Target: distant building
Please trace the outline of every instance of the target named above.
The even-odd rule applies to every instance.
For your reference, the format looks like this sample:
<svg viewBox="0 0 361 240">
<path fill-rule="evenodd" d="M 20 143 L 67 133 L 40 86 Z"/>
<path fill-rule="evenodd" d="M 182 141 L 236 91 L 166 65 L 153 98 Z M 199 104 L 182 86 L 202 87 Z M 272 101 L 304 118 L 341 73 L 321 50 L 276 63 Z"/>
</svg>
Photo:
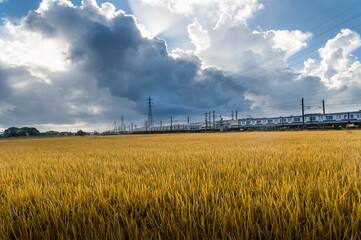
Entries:
<svg viewBox="0 0 361 240">
<path fill-rule="evenodd" d="M 56 131 L 50 130 L 52 131 L 49 131 L 45 132 L 45 135 L 59 135 L 60 133 Z"/>
<path fill-rule="evenodd" d="M 66 136 L 76 135 L 74 134 L 76 133 L 69 132 L 60 132 L 59 135 Z"/>
</svg>

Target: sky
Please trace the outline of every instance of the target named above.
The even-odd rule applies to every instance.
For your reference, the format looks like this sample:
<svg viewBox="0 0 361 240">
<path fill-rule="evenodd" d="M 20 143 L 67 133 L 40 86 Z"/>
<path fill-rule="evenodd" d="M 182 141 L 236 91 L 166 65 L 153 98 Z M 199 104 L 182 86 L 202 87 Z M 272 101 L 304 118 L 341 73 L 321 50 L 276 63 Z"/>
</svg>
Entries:
<svg viewBox="0 0 361 240">
<path fill-rule="evenodd" d="M 24 0 L 0 0 L 0 130 L 10 127 L 34 126 L 43 131 L 52 129 L 60 131 L 82 129 L 88 131 L 97 130 L 102 131 L 113 128 L 115 120 L 118 126 L 123 115 L 126 125 L 132 123 L 142 126 L 147 118 L 146 99 L 150 96 L 153 101 L 153 114 L 155 123 L 167 124 L 172 116 L 176 123 L 184 123 L 189 115 L 191 121 L 202 121 L 205 112 L 216 111 L 216 117 L 231 118 L 231 111 L 238 111 L 238 117 L 274 117 L 301 114 L 300 98 L 305 98 L 306 113 L 319 113 L 322 99 L 326 101 L 326 112 L 357 111 L 361 109 L 361 60 L 361 3 L 357 0 L 227 0 L 223 1 L 211 0 L 97 0 L 44 0 L 40 1 Z"/>
</svg>

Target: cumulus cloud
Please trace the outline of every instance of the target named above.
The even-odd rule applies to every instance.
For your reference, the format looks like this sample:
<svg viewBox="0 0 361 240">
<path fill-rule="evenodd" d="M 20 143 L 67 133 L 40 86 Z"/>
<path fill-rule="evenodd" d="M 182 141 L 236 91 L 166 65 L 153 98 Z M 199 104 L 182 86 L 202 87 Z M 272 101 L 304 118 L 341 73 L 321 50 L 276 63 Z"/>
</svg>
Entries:
<svg viewBox="0 0 361 240">
<path fill-rule="evenodd" d="M 245 23 L 238 21 L 227 15 L 223 15 L 214 28 L 207 30 L 202 29 L 202 26 L 196 21 L 187 28 L 191 39 L 195 46 L 197 55 L 203 60 L 206 65 L 216 66 L 229 72 L 238 73 L 255 69 L 269 65 L 274 65 L 277 67 L 286 67 L 286 59 L 290 56 L 306 46 L 312 35 L 309 33 L 303 33 L 299 31 L 290 31 L 284 30 L 260 32 L 262 31 L 250 31 Z"/>
<path fill-rule="evenodd" d="M 339 88 L 353 84 L 355 80 L 359 81 L 361 72 L 360 63 L 354 55 L 352 55 L 352 52 L 361 46 L 361 42 L 360 35 L 357 33 L 348 29 L 342 29 L 340 33 L 334 38 L 328 41 L 324 47 L 319 49 L 321 61 L 318 61 L 314 59 L 308 59 L 305 63 L 304 75 L 305 74 L 317 76 L 321 78 L 328 88 Z"/>
<path fill-rule="evenodd" d="M 308 32 L 304 33 L 298 30 L 291 31 L 287 30 L 271 30 L 265 32 L 265 35 L 273 40 L 273 44 L 272 49 L 275 51 L 280 50 L 285 52 L 285 58 L 288 58 L 302 49 L 308 46 L 308 42 L 312 39 L 312 34 Z"/>
</svg>

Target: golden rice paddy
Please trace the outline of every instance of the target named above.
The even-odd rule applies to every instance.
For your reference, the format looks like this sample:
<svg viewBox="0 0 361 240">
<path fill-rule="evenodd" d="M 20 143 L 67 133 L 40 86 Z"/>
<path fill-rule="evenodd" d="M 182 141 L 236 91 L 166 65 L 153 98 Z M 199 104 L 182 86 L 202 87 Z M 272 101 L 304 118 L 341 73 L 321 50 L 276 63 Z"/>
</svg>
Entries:
<svg viewBox="0 0 361 240">
<path fill-rule="evenodd" d="M 13 139 L 0 141 L 0 239 L 242 239 L 361 239 L 361 131 L 322 131 L 318 132 L 266 132 L 115 136 Z"/>
</svg>

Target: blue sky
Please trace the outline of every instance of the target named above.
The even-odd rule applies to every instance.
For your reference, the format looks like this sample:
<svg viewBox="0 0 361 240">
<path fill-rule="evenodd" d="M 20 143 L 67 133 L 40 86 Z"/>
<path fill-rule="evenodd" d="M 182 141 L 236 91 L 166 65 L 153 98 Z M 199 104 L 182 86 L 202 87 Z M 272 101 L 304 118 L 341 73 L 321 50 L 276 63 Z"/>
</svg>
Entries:
<svg viewBox="0 0 361 240">
<path fill-rule="evenodd" d="M 302 1 L 286 0 L 231 0 L 227 1 L 165 0 L 99 1 L 85 0 L 83 6 L 81 0 L 71 1 L 75 6 L 69 6 L 65 0 L 45 0 L 39 1 L 5 0 L 0 3 L 0 17 L 4 20 L 0 28 L 0 120 L 0 129 L 10 125 L 33 125 L 42 128 L 64 129 L 74 127 L 88 129 L 106 126 L 123 115 L 127 121 L 142 125 L 147 114 L 145 100 L 150 95 L 154 100 L 154 119 L 166 123 L 172 115 L 176 121 L 183 122 L 189 114 L 193 120 L 202 120 L 204 112 L 214 110 L 225 118 L 233 111 L 238 110 L 240 116 L 265 116 L 299 114 L 299 99 L 303 97 L 310 107 L 309 112 L 317 112 L 320 100 L 326 99 L 329 111 L 361 110 L 359 92 L 361 88 L 361 37 L 361 2 L 354 0 L 306 0 Z M 128 16 L 113 10 L 123 10 Z M 39 8 L 41 2 L 48 7 Z"/>
</svg>

